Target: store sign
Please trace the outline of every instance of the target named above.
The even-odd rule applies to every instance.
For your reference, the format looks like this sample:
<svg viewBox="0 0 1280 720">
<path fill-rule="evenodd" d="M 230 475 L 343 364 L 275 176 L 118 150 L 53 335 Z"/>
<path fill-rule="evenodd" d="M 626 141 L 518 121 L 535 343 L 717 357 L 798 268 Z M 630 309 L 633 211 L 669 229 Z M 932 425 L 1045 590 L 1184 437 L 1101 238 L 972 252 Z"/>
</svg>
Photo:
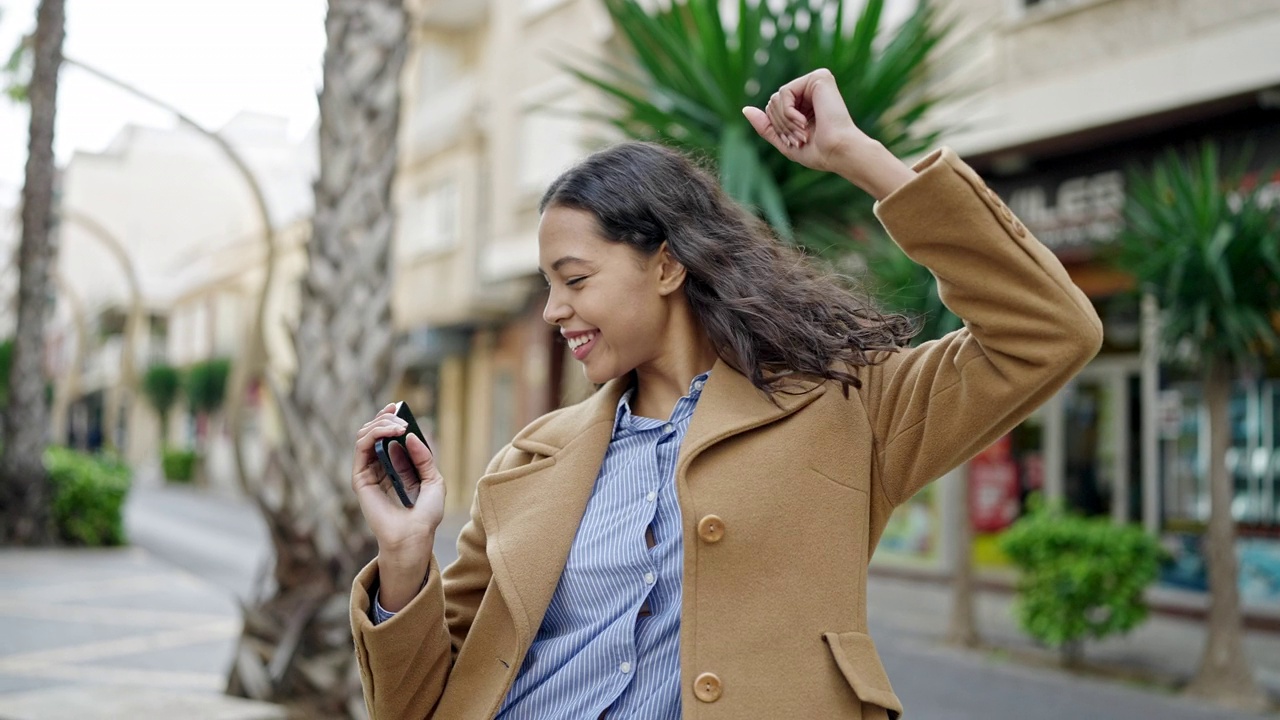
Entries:
<svg viewBox="0 0 1280 720">
<path fill-rule="evenodd" d="M 1113 241 L 1122 227 L 1122 212 L 1125 201 L 1125 177 L 1121 170 L 1110 170 L 1093 174 L 1071 177 L 1056 184 L 1037 184 L 1013 190 L 1008 197 L 1008 205 L 1038 239 L 1060 255 L 1074 255 L 1084 251 L 1089 255 L 1094 248 Z"/>
</svg>

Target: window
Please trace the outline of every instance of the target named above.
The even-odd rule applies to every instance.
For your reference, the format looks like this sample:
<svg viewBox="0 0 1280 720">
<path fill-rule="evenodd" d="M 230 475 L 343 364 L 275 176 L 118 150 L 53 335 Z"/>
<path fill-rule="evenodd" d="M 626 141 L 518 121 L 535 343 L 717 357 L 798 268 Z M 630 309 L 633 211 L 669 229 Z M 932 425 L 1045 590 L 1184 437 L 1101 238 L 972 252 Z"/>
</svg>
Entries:
<svg viewBox="0 0 1280 720">
<path fill-rule="evenodd" d="M 406 204 L 406 211 L 401 220 L 399 254 L 404 259 L 422 254 L 450 249 L 457 244 L 459 232 L 459 207 L 460 199 L 456 181 L 449 179 L 428 186 L 426 191 L 409 199 Z"/>
<path fill-rule="evenodd" d="M 527 107 L 521 120 L 518 177 L 520 189 L 527 194 L 536 194 L 583 155 L 582 136 L 582 121 L 574 115 L 581 110 L 581 103 L 576 94 L 568 93 L 544 103 L 533 103 Z"/>
</svg>

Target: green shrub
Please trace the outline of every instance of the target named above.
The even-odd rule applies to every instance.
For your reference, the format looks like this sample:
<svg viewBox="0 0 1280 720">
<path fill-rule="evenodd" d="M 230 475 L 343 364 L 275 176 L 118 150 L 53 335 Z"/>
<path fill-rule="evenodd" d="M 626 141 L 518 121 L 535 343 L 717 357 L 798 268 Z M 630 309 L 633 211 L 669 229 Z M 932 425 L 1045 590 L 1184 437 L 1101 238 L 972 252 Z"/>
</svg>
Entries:
<svg viewBox="0 0 1280 720">
<path fill-rule="evenodd" d="M 164 476 L 168 481 L 189 483 L 195 479 L 195 473 L 199 460 L 199 455 L 195 451 L 187 450 L 179 450 L 163 449 L 162 454 L 162 463 Z"/>
<path fill-rule="evenodd" d="M 225 399 L 230 368 L 230 360 L 225 358 L 215 358 L 194 364 L 187 370 L 184 390 L 192 412 L 199 413 L 214 413 L 220 409 Z"/>
<path fill-rule="evenodd" d="M 181 390 L 182 376 L 179 370 L 167 364 L 159 363 L 149 367 L 142 379 L 142 387 L 144 394 L 149 402 L 156 411 L 160 419 L 160 430 L 162 445 L 167 438 L 169 412 L 176 401 Z"/>
<path fill-rule="evenodd" d="M 63 447 L 51 447 L 46 451 L 45 462 L 53 489 L 53 514 L 62 539 L 70 544 L 90 546 L 120 545 L 125 543 L 122 510 L 131 481 L 129 468 L 116 459 L 105 456 L 89 456 Z"/>
<path fill-rule="evenodd" d="M 1046 645 L 1063 649 L 1064 660 L 1069 664 L 1079 661 L 1084 640 L 1129 632 L 1144 621 L 1149 613 L 1142 596 L 1146 587 L 1156 579 L 1164 553 L 1156 540 L 1137 526 L 1116 525 L 1106 518 L 1086 518 L 1039 506 L 1003 535 L 999 544 L 1020 571 L 1017 609 L 1022 630 Z"/>
</svg>

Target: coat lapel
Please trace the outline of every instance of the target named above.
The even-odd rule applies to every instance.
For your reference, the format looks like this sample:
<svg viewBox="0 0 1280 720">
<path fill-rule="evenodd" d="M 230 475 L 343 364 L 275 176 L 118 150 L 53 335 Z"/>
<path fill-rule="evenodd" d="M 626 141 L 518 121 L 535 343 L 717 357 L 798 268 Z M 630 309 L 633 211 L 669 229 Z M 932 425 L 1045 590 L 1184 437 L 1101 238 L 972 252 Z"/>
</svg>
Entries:
<svg viewBox="0 0 1280 720">
<path fill-rule="evenodd" d="M 584 404 L 555 413 L 545 422 L 521 433 L 512 443 L 515 450 L 551 456 L 483 478 L 477 489 L 488 537 L 487 549 L 494 577 L 512 612 L 519 636 L 526 646 L 532 641 L 553 595 L 612 436 L 617 404 L 630 381 L 622 378 L 606 385 Z"/>
<path fill-rule="evenodd" d="M 810 380 L 797 380 L 789 393 L 775 395 L 776 403 L 754 386 L 749 379 L 719 359 L 714 366 L 701 395 L 682 445 L 675 475 L 680 479 L 697 456 L 713 445 L 734 436 L 779 420 L 797 411 L 823 395 L 826 389 L 826 385 Z"/>
</svg>

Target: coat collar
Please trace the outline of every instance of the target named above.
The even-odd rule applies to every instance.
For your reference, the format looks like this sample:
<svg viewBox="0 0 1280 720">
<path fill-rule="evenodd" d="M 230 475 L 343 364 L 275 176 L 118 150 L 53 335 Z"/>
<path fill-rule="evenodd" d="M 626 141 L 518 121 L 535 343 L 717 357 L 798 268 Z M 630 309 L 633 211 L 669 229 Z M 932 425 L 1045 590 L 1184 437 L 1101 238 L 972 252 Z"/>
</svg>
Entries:
<svg viewBox="0 0 1280 720">
<path fill-rule="evenodd" d="M 527 647 L 536 633 L 556 588 L 612 436 L 619 398 L 631 386 L 629 376 L 607 383 L 585 402 L 547 415 L 520 433 L 511 446 L 540 459 L 484 478 L 476 490 L 488 538 L 487 548 L 494 578 L 512 610 L 518 634 Z M 699 454 L 719 441 L 784 418 L 822 396 L 827 386 L 813 381 L 797 381 L 795 394 L 778 394 L 776 404 L 753 386 L 746 377 L 718 359 L 704 387 L 682 445 L 676 471 L 677 481 L 682 481 L 687 468 Z"/>
</svg>

